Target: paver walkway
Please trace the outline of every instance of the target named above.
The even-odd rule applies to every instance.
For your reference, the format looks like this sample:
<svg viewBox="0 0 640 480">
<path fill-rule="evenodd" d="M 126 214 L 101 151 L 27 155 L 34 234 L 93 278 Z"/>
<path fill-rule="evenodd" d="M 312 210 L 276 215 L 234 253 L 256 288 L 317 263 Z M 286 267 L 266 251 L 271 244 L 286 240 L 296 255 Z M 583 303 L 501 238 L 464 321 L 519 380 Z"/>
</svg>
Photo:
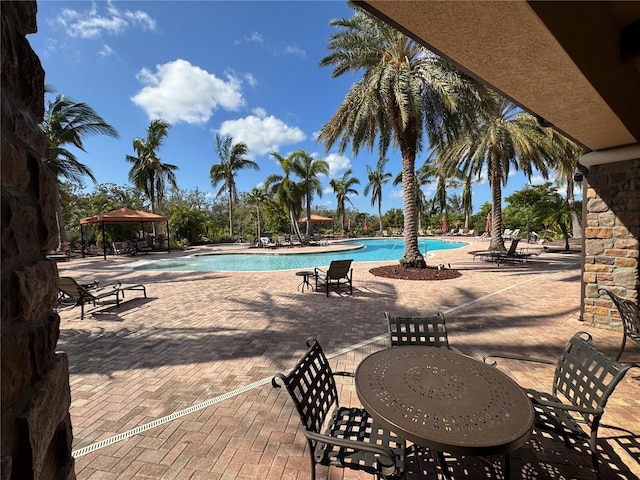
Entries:
<svg viewBox="0 0 640 480">
<path fill-rule="evenodd" d="M 448 264 L 464 273 L 459 279 L 433 282 L 404 281 L 375 277 L 368 272 L 374 263 L 354 263 L 354 293 L 353 297 L 296 291 L 300 280 L 292 271 L 266 272 L 158 272 L 125 270 L 138 257 L 95 257 L 58 264 L 61 275 L 69 275 L 79 280 L 118 280 L 146 284 L 148 299 L 139 298 L 138 292 L 128 292 L 124 304 L 90 309 L 81 322 L 78 308 L 63 311 L 58 349 L 69 355 L 72 402 L 71 408 L 77 480 L 114 479 L 309 479 L 310 469 L 306 444 L 292 403 L 285 391 L 271 389 L 270 377 L 291 367 L 304 351 L 307 337 L 317 337 L 326 353 L 340 352 L 330 360 L 334 369 L 353 371 L 364 356 L 387 345 L 383 311 L 414 315 L 445 311 L 452 346 L 479 359 L 486 352 L 507 352 L 555 359 L 570 336 L 580 329 L 591 333 L 597 346 L 613 355 L 619 343 L 620 333 L 587 326 L 579 321 L 580 285 L 580 256 L 544 253 L 523 265 L 501 266 L 472 259 L 469 251 L 487 248 L 484 242 L 454 250 L 438 252 L 427 263 Z M 627 428 L 632 434 L 602 428 L 604 458 L 603 479 L 632 479 L 640 475 L 640 370 L 632 370 L 610 399 L 603 423 Z M 512 479 L 591 479 L 590 457 L 570 451 L 555 439 L 535 434 L 527 445 L 512 454 Z M 499 366 L 524 386 L 549 389 L 552 370 L 502 361 Z M 451 461 L 458 478 L 485 478 L 481 462 L 471 458 Z M 371 478 L 361 473 L 318 467 L 318 479 Z M 360 405 L 351 381 L 339 379 L 341 404 Z M 640 348 L 634 344 L 628 346 L 622 360 L 640 362 Z M 408 478 L 422 478 L 413 460 Z M 428 478 L 436 478 L 432 463 L 426 462 Z M 167 255 L 151 254 L 149 260 Z"/>
</svg>

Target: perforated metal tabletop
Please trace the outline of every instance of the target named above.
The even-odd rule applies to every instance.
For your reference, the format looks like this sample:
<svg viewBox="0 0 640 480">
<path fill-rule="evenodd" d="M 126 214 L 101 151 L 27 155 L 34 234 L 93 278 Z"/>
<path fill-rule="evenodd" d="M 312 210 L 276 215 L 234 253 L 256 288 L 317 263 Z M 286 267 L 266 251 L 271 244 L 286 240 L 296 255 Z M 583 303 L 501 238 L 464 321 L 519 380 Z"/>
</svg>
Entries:
<svg viewBox="0 0 640 480">
<path fill-rule="evenodd" d="M 522 446 L 532 433 L 534 412 L 530 401 L 518 384 L 496 368 L 467 356 L 442 348 L 419 346 L 402 346 L 383 350 L 366 357 L 357 368 L 355 382 L 357 394 L 365 409 L 378 421 L 405 439 L 432 450 L 454 454 L 484 456 L 508 453 Z"/>
</svg>

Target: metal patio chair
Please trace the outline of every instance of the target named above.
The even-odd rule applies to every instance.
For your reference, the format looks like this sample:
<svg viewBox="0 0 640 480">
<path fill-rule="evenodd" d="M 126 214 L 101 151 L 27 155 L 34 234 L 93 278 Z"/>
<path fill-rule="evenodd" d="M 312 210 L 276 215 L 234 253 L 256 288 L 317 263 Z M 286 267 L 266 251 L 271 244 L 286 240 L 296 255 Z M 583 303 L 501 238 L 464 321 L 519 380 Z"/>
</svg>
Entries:
<svg viewBox="0 0 640 480">
<path fill-rule="evenodd" d="M 353 288 L 352 284 L 353 270 L 350 266 L 354 259 L 348 259 L 346 260 L 335 260 L 331 261 L 329 268 L 325 270 L 316 267 L 314 270 L 315 276 L 316 290 L 324 286 L 328 298 L 329 295 L 330 287 L 339 292 L 341 287 L 348 287 L 350 295 L 353 295 Z"/>
<path fill-rule="evenodd" d="M 619 351 L 615 358 L 616 361 L 619 361 L 621 357 L 626 344 L 627 337 L 640 344 L 640 306 L 627 299 L 623 299 L 607 289 L 600 289 L 599 293 L 605 292 L 612 300 L 618 311 L 621 317 L 623 325 L 623 329 L 622 342 Z"/>
<path fill-rule="evenodd" d="M 449 344 L 445 318 L 442 313 L 438 313 L 432 316 L 421 317 L 392 315 L 387 312 L 383 312 L 387 323 L 390 343 L 391 347 L 405 345 L 418 345 L 450 348 Z"/>
<path fill-rule="evenodd" d="M 316 464 L 361 470 L 382 478 L 397 478 L 404 475 L 405 468 L 406 442 L 375 422 L 364 409 L 352 407 L 340 407 L 334 375 L 319 343 L 311 337 L 307 342 L 309 350 L 291 371 L 273 376 L 272 383 L 273 388 L 280 388 L 279 380 L 285 386 L 295 405 L 307 439 L 311 461 L 311 479 L 315 479 Z M 336 374 L 350 375 L 336 371 Z"/>
<path fill-rule="evenodd" d="M 535 428 L 554 432 L 563 438 L 566 446 L 572 448 L 569 439 L 577 439 L 588 443 L 591 454 L 593 467 L 598 478 L 600 478 L 597 448 L 598 428 L 608 400 L 617 385 L 623 378 L 628 370 L 636 365 L 625 365 L 618 362 L 596 348 L 591 344 L 592 336 L 586 332 L 577 332 L 570 340 L 556 362 L 543 359 L 499 354 L 486 354 L 483 358 L 484 362 L 491 358 L 502 358 L 556 365 L 551 394 L 531 389 L 525 389 L 533 404 L 536 416 Z M 590 435 L 582 428 L 581 422 L 589 426 Z"/>
</svg>

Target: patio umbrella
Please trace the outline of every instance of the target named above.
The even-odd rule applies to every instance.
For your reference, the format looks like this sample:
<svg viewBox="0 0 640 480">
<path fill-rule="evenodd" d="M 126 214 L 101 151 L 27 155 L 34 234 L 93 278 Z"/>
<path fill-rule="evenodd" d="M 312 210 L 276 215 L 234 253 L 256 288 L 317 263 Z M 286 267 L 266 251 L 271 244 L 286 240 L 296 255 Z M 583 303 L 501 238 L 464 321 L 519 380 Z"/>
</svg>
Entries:
<svg viewBox="0 0 640 480">
<path fill-rule="evenodd" d="M 491 232 L 491 213 L 488 213 L 485 226 L 485 232 Z"/>
<path fill-rule="evenodd" d="M 312 214 L 311 217 L 311 222 L 314 223 L 321 223 L 325 222 L 326 223 L 333 222 L 333 218 L 325 217 L 320 215 Z M 301 223 L 306 223 L 307 221 L 306 215 L 305 217 L 299 219 L 298 222 Z"/>
<path fill-rule="evenodd" d="M 446 217 L 444 216 L 443 215 L 441 225 L 441 229 L 443 233 L 446 233 L 449 229 Z"/>
</svg>

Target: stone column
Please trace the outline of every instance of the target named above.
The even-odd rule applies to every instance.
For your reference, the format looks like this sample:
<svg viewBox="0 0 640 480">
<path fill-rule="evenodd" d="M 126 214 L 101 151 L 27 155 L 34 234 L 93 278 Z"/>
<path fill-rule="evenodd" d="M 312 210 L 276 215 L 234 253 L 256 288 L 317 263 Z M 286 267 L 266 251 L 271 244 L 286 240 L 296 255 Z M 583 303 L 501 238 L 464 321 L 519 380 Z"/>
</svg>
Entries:
<svg viewBox="0 0 640 480">
<path fill-rule="evenodd" d="M 630 159 L 611 162 L 602 161 L 608 159 L 620 160 L 613 155 L 608 157 L 606 152 L 594 152 L 585 156 L 580 162 L 588 166 L 588 186 L 585 200 L 586 206 L 585 245 L 583 273 L 584 303 L 584 320 L 593 325 L 600 325 L 615 329 L 622 329 L 619 313 L 608 296 L 599 294 L 599 289 L 605 288 L 620 296 L 638 303 L 640 283 L 639 269 L 640 207 L 640 150 L 636 147 L 626 147 L 622 152 Z M 588 156 L 592 159 L 601 160 L 600 164 L 590 164 Z"/>
<path fill-rule="evenodd" d="M 37 124 L 42 121 L 44 109 L 44 73 L 39 60 L 26 39 L 26 35 L 36 33 L 36 1 L 4 2 L 0 3 L 1 23 L 1 196 L 2 200 L 1 265 L 1 478 L 20 480 L 74 479 L 74 462 L 71 456 L 72 431 L 69 413 L 70 399 L 69 375 L 66 355 L 55 352 L 59 331 L 60 318 L 54 311 L 57 295 L 57 271 L 55 263 L 45 259 L 45 253 L 56 246 L 55 206 L 57 201 L 56 179 L 43 169 L 41 159 L 46 155 L 47 141 Z"/>
</svg>

